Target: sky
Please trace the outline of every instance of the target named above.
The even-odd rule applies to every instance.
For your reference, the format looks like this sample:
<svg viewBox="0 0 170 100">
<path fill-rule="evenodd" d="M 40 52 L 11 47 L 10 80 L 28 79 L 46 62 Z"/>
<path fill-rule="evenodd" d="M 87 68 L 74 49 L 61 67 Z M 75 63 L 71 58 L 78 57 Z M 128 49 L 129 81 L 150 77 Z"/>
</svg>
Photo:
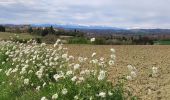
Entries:
<svg viewBox="0 0 170 100">
<path fill-rule="evenodd" d="M 0 0 L 0 24 L 73 24 L 86 25 L 109 26 L 123 28 L 169 28 L 170 30 L 170 0 Z"/>
</svg>

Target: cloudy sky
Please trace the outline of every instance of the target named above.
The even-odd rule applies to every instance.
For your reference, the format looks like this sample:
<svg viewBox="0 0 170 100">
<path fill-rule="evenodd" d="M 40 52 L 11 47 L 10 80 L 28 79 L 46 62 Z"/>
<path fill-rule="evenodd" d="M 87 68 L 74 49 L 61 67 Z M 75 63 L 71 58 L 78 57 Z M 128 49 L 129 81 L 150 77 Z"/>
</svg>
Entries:
<svg viewBox="0 0 170 100">
<path fill-rule="evenodd" d="M 92 25 L 96 25 L 109 26 L 125 28 L 170 28 L 170 0 L 0 0 L 0 24 L 35 24 L 43 24 L 47 23 L 52 24 L 71 24 Z"/>
</svg>

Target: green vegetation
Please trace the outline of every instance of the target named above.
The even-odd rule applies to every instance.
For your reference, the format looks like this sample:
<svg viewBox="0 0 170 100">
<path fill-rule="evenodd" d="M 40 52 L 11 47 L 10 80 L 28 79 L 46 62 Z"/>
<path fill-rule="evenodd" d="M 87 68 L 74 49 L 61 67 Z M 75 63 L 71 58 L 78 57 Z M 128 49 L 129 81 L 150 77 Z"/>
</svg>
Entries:
<svg viewBox="0 0 170 100">
<path fill-rule="evenodd" d="M 0 32 L 5 32 L 5 27 L 0 25 Z"/>
<path fill-rule="evenodd" d="M 157 40 L 159 41 L 154 41 L 154 44 L 157 45 L 170 45 L 170 40 Z"/>
<path fill-rule="evenodd" d="M 17 37 L 21 39 L 33 39 L 37 37 L 41 37 L 39 36 L 33 36 L 29 34 L 25 33 L 16 34 L 16 33 L 0 32 L 0 39 L 7 40 L 8 40 L 12 38 L 16 38 Z"/>
<path fill-rule="evenodd" d="M 68 42 L 70 44 L 90 44 L 90 41 L 85 38 L 81 37 L 73 37 L 69 39 Z"/>
<path fill-rule="evenodd" d="M 10 99 L 18 100 L 52 100 L 50 99 L 57 100 L 55 99 L 64 100 L 121 100 L 134 99 L 134 98 L 129 91 L 126 91 L 123 83 L 127 80 L 121 79 L 114 85 L 108 80 L 108 76 L 107 69 L 114 65 L 115 55 L 115 50 L 111 48 L 111 57 L 105 61 L 101 61 L 96 59 L 95 54 L 92 54 L 92 58 L 88 58 L 91 61 L 87 61 L 87 58 L 80 57 L 78 61 L 74 61 L 74 57 L 67 54 L 68 52 L 62 46 L 62 45 L 58 39 L 53 48 L 47 48 L 45 44 L 37 45 L 34 41 L 29 41 L 29 44 L 23 44 L 17 43 L 10 41 L 7 42 L 3 41 L 0 42 L 0 100 L 12 100 Z"/>
</svg>

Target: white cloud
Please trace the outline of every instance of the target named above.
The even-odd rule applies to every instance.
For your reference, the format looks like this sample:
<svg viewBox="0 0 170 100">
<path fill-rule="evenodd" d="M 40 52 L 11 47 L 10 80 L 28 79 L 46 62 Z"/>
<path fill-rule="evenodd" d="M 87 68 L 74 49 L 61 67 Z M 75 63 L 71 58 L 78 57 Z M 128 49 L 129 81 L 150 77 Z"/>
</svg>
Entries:
<svg viewBox="0 0 170 100">
<path fill-rule="evenodd" d="M 104 25 L 118 27 L 139 27 L 150 28 L 154 27 L 165 28 L 170 28 L 170 15 L 169 13 L 170 9 L 170 5 L 169 7 L 170 0 L 89 0 L 35 0 L 0 0 L 0 11 L 2 14 L 0 15 L 1 23 L 57 23 L 72 23 L 77 24 L 98 25 Z"/>
</svg>

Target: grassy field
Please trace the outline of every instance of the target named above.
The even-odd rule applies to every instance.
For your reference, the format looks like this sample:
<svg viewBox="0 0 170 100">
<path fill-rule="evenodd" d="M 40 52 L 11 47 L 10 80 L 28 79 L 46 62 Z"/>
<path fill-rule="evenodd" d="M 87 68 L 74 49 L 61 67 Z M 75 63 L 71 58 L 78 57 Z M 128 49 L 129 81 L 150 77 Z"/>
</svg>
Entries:
<svg viewBox="0 0 170 100">
<path fill-rule="evenodd" d="M 7 40 L 11 38 L 12 36 L 12 38 L 16 38 L 16 36 L 19 36 L 20 39 L 32 39 L 38 36 L 33 36 L 29 34 L 25 33 L 16 34 L 12 33 L 4 32 L 0 32 L 0 40 L 4 39 Z"/>
<path fill-rule="evenodd" d="M 155 41 L 154 44 L 163 45 L 170 45 L 170 40 L 158 40 L 160 41 Z"/>
</svg>

